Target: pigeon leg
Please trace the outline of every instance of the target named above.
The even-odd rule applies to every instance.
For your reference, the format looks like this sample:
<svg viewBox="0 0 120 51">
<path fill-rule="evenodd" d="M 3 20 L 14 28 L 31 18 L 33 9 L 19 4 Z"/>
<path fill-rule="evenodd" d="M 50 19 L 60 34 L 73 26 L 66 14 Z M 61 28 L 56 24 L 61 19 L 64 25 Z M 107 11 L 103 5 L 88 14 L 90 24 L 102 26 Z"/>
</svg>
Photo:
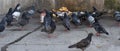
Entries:
<svg viewBox="0 0 120 51">
<path fill-rule="evenodd" d="M 23 26 L 22 26 L 18 28 L 21 30 L 24 30 Z"/>
<path fill-rule="evenodd" d="M 79 28 L 77 27 L 79 26 L 74 26 L 75 29 Z"/>
<path fill-rule="evenodd" d="M 12 27 L 7 25 L 8 29 L 9 28 Z"/>
<path fill-rule="evenodd" d="M 53 34 L 48 34 L 48 38 L 52 38 L 53 36 Z"/>
<path fill-rule="evenodd" d="M 91 23 L 90 25 L 88 25 L 89 28 L 93 28 L 92 27 Z"/>
<path fill-rule="evenodd" d="M 83 51 L 84 51 L 83 47 L 82 50 Z"/>
<path fill-rule="evenodd" d="M 100 36 L 100 32 L 99 34 L 97 31 L 96 36 Z"/>
<path fill-rule="evenodd" d="M 0 34 L 0 38 L 4 38 L 5 37 L 5 33 L 4 35 L 1 31 Z"/>
<path fill-rule="evenodd" d="M 63 31 L 67 32 L 69 30 L 66 29 Z"/>
<path fill-rule="evenodd" d="M 120 26 L 120 22 L 117 22 L 116 25 L 119 26 Z"/>
<path fill-rule="evenodd" d="M 118 26 L 120 26 L 120 22 L 119 21 Z"/>
<path fill-rule="evenodd" d="M 7 23 L 7 27 L 9 27 L 13 26 L 13 25 L 9 23 L 8 25 Z"/>
</svg>

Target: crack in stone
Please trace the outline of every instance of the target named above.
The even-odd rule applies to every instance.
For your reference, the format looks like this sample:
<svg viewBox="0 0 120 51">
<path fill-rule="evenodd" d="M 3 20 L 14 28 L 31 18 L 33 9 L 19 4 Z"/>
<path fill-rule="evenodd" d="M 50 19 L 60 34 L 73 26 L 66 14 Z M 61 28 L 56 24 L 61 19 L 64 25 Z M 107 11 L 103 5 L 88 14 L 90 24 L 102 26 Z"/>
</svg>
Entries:
<svg viewBox="0 0 120 51">
<path fill-rule="evenodd" d="M 1 51 L 7 51 L 7 48 L 11 45 L 16 43 L 20 41 L 27 36 L 34 32 L 38 30 L 43 26 L 41 25 L 39 26 L 32 31 L 29 32 L 17 39 L 5 45 L 1 48 Z"/>
</svg>

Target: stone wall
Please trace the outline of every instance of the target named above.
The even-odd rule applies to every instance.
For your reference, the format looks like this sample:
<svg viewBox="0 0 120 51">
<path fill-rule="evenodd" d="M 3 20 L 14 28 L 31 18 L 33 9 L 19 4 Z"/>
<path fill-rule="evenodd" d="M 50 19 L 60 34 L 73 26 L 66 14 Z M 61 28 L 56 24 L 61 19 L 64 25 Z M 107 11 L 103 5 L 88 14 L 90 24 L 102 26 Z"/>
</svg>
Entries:
<svg viewBox="0 0 120 51">
<path fill-rule="evenodd" d="M 87 10 L 85 9 L 90 10 L 92 6 L 98 7 L 96 8 L 99 10 L 103 10 L 104 8 L 104 0 L 56 0 L 56 8 L 61 8 L 59 7 L 65 6 L 69 8 L 71 10 Z"/>
<path fill-rule="evenodd" d="M 39 9 L 50 9 L 55 8 L 56 2 L 58 0 L 37 0 L 37 2 L 36 2 L 38 6 Z"/>
<path fill-rule="evenodd" d="M 96 9 L 103 10 L 104 8 L 104 0 L 0 0 L 0 14 L 3 14 L 7 12 L 10 7 L 13 7 L 14 8 L 17 3 L 21 3 L 22 7 L 25 8 L 33 4 L 36 4 L 36 7 L 40 9 L 46 8 L 49 9 L 56 8 L 56 9 L 61 7 L 64 6 L 68 7 L 70 10 L 82 10 L 86 9 L 90 10 L 92 6 L 94 6 L 98 8 Z"/>
<path fill-rule="evenodd" d="M 14 8 L 15 7 L 17 3 L 21 3 L 22 7 L 25 8 L 33 4 L 34 4 L 35 0 L 0 0 L 0 14 L 5 14 L 11 6 L 12 7 Z"/>
<path fill-rule="evenodd" d="M 90 6 L 95 6 L 97 9 L 102 10 L 104 9 L 104 0 L 90 0 L 89 4 L 90 2 Z"/>
</svg>

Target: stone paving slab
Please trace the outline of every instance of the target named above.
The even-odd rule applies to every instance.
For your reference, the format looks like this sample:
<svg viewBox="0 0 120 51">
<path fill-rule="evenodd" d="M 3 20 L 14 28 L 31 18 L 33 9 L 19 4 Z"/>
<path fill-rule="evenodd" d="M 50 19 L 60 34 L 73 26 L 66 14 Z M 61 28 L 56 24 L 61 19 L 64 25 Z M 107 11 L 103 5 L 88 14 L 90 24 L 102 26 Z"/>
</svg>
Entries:
<svg viewBox="0 0 120 51">
<path fill-rule="evenodd" d="M 22 36 L 26 33 L 30 31 L 6 31 L 8 32 L 3 32 L 3 34 L 0 34 L 1 38 L 0 39 L 0 44 L 6 44 L 13 41 Z"/>
<path fill-rule="evenodd" d="M 74 49 L 76 48 L 70 49 L 68 49 L 68 46 L 77 42 L 86 37 L 88 34 L 89 33 L 91 32 L 95 34 L 96 32 L 93 28 L 89 28 L 85 25 L 82 25 L 78 28 L 74 28 L 74 25 L 71 29 L 71 31 L 65 32 L 64 31 L 64 27 L 61 25 L 57 25 L 57 28 L 54 34 L 57 37 L 49 38 L 45 37 L 48 35 L 46 33 L 39 31 L 42 29 L 40 29 L 37 31 L 29 35 L 17 43 L 14 44 L 8 47 L 8 51 L 82 51 L 79 49 Z M 117 39 L 120 38 L 120 27 L 116 26 L 116 21 L 115 23 L 114 19 L 110 19 L 106 18 L 105 19 L 101 19 L 100 21 L 101 25 L 104 25 L 102 26 L 106 28 L 105 29 L 111 34 L 107 36 L 108 35 L 103 34 L 99 37 L 98 37 L 94 35 L 92 39 L 92 41 L 90 47 L 89 47 L 84 51 L 120 51 L 120 41 Z M 25 27 L 26 30 L 20 31 L 11 31 L 11 29 L 14 29 L 18 27 L 14 26 L 13 26 L 9 28 L 9 27 L 2 33 L 4 34 L 0 34 L 0 47 L 1 47 L 6 44 L 13 41 L 21 36 L 22 36 L 26 33 L 33 30 L 35 28 L 39 25 L 38 21 L 36 19 L 32 19 L 34 20 L 30 20 L 32 21 L 27 25 Z"/>
<path fill-rule="evenodd" d="M 9 51 L 27 51 L 26 46 L 24 45 L 13 45 L 9 46 L 10 47 L 6 49 Z"/>
<path fill-rule="evenodd" d="M 52 39 L 47 38 L 47 34 L 46 33 L 42 33 L 39 31 L 36 32 L 28 36 L 18 43 L 19 44 L 20 43 L 33 44 L 65 44 L 70 43 L 75 41 L 75 42 L 79 40 L 77 39 L 81 40 L 81 38 L 85 38 L 87 35 L 88 34 L 84 31 L 77 31 L 63 32 L 58 32 L 58 31 L 54 33 L 55 37 L 51 38 Z M 72 36 L 72 37 L 71 38 L 71 36 Z"/>
<path fill-rule="evenodd" d="M 8 51 L 83 51 L 80 49 L 75 49 L 77 48 L 69 49 L 68 46 L 70 45 L 64 44 L 62 45 L 13 45 L 8 48 Z M 107 44 L 100 46 L 101 45 L 97 46 L 94 46 L 96 45 L 92 44 L 84 51 L 119 51 L 120 50 L 120 46 L 111 45 Z"/>
</svg>

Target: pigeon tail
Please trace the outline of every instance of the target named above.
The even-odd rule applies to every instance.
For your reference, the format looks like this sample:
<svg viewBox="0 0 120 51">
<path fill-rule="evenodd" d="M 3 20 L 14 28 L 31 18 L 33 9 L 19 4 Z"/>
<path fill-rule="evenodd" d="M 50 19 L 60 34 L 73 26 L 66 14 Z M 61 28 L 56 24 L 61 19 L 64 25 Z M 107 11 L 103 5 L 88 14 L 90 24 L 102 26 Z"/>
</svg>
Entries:
<svg viewBox="0 0 120 51">
<path fill-rule="evenodd" d="M 71 45 L 67 48 L 72 48 L 76 47 L 76 44 L 72 45 Z"/>
<path fill-rule="evenodd" d="M 70 31 L 70 28 L 68 28 L 66 29 Z"/>
<path fill-rule="evenodd" d="M 109 35 L 109 33 L 107 32 L 104 33 L 107 35 Z"/>
<path fill-rule="evenodd" d="M 109 35 L 109 34 L 104 28 L 103 32 L 107 35 Z"/>
<path fill-rule="evenodd" d="M 120 39 L 120 38 L 118 39 L 119 41 Z"/>
</svg>

